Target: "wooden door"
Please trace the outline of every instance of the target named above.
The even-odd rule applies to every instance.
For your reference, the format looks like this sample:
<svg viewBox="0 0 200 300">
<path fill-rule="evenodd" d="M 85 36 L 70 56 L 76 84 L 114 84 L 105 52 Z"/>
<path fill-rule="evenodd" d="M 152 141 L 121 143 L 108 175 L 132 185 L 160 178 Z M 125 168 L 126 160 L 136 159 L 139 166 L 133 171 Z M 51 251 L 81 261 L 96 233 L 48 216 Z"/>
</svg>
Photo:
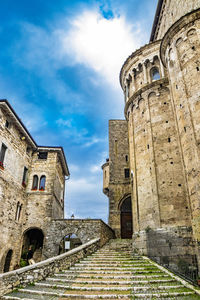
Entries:
<svg viewBox="0 0 200 300">
<path fill-rule="evenodd" d="M 132 236 L 132 232 L 133 234 L 132 227 L 132 213 L 130 212 L 121 212 L 121 238 L 125 238 L 129 239 L 130 238 L 131 240 Z"/>
</svg>

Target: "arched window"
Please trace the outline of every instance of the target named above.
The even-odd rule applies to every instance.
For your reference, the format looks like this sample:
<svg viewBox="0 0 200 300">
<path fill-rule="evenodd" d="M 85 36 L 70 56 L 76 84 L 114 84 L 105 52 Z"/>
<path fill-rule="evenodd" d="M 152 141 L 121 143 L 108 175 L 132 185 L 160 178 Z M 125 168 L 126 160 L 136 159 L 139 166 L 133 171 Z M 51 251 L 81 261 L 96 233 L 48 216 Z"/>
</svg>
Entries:
<svg viewBox="0 0 200 300">
<path fill-rule="evenodd" d="M 38 188 L 38 176 L 36 175 L 34 175 L 33 178 L 32 190 L 37 190 Z"/>
<path fill-rule="evenodd" d="M 39 191 L 40 190 L 45 190 L 45 188 L 46 176 L 44 175 L 42 175 L 40 179 Z"/>
<path fill-rule="evenodd" d="M 159 80 L 160 78 L 160 74 L 158 68 L 154 67 L 153 67 L 150 72 L 152 81 Z"/>
</svg>

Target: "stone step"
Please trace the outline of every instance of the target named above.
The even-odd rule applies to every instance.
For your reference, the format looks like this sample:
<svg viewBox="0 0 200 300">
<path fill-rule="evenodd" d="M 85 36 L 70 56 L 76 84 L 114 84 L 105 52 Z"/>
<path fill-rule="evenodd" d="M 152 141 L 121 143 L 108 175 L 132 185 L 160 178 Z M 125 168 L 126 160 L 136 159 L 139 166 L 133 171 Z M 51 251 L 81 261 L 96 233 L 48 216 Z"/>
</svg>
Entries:
<svg viewBox="0 0 200 300">
<path fill-rule="evenodd" d="M 101 267 L 103 265 L 105 267 L 119 267 L 126 268 L 135 267 L 133 268 L 138 267 L 142 267 L 146 268 L 154 266 L 148 263 L 144 264 L 146 263 L 140 264 L 132 264 L 116 263 L 100 263 L 98 264 L 91 262 L 87 263 L 78 263 L 73 266 L 78 267 Z"/>
<path fill-rule="evenodd" d="M 114 271 L 116 270 L 121 271 L 125 270 L 136 271 L 153 271 L 157 270 L 157 267 L 152 266 L 148 267 L 140 267 L 128 266 L 130 267 L 123 266 L 119 267 L 121 266 L 116 267 L 110 266 L 106 266 L 104 265 L 100 267 L 90 266 L 92 267 L 88 266 L 82 267 L 84 266 L 77 267 L 79 266 L 71 267 L 70 270 L 78 270 L 76 271 L 83 270 L 96 270 L 94 271 L 103 270 L 109 270 Z"/>
<path fill-rule="evenodd" d="M 18 299 L 31 300 L 38 299 L 42 300 L 87 299 L 151 299 L 153 298 L 170 300 L 174 299 L 183 300 L 190 300 L 197 299 L 193 290 L 188 289 L 178 281 L 146 259 L 138 255 L 132 255 L 132 251 L 126 250 L 129 248 L 123 242 L 111 241 L 110 245 L 104 247 L 92 255 L 82 260 L 78 263 L 68 269 L 64 269 L 60 272 L 48 277 L 47 279 L 28 286 L 3 297 L 3 299 L 7 299 L 20 300 Z M 130 245 L 130 241 L 126 242 Z"/>
<path fill-rule="evenodd" d="M 46 281 L 48 283 L 52 282 L 55 283 L 57 282 L 62 283 L 62 282 L 66 284 L 74 283 L 89 284 L 107 284 L 105 285 L 113 284 L 120 285 L 133 284 L 137 285 L 142 284 L 142 285 L 147 284 L 164 284 L 179 283 L 174 279 L 157 279 L 151 280 L 153 279 L 147 280 L 135 280 L 129 277 L 128 278 L 123 280 L 119 280 L 119 278 L 109 278 L 109 280 L 105 280 L 105 278 L 100 278 L 98 281 L 98 278 L 92 279 L 90 277 L 86 279 L 87 278 L 82 277 L 78 277 L 71 279 L 56 278 L 52 277 L 53 278 L 47 278 Z"/>
<path fill-rule="evenodd" d="M 43 288 L 56 289 L 63 290 L 61 289 L 67 290 L 65 289 L 75 290 L 94 291 L 113 291 L 111 290 L 120 291 L 133 291 L 135 292 L 140 291 L 144 292 L 148 291 L 161 290 L 161 291 L 171 289 L 169 290 L 176 289 L 180 289 L 178 288 L 184 289 L 188 292 L 188 289 L 183 287 L 181 284 L 173 285 L 170 286 L 168 285 L 144 286 L 146 285 L 138 286 L 112 286 L 114 285 L 106 286 L 85 285 L 83 286 L 81 285 L 76 282 L 75 281 L 73 285 L 61 284 L 57 284 L 56 282 L 53 286 L 52 283 L 43 283 L 39 282 L 41 283 L 35 283 L 36 288 Z"/>
<path fill-rule="evenodd" d="M 133 274 L 127 275 L 121 275 L 121 271 L 120 274 L 119 272 L 120 275 L 116 275 L 98 274 L 99 273 L 93 275 L 95 275 L 94 278 L 96 279 L 100 278 L 104 278 L 111 279 L 109 278 L 118 279 L 129 279 L 127 278 L 134 279 L 138 279 L 161 278 L 171 278 L 170 276 L 164 273 L 163 274 L 151 275 L 153 274 L 139 275 L 131 275 Z M 60 277 L 63 278 L 91 278 L 91 274 L 80 274 L 80 276 L 76 273 L 72 274 L 74 273 L 67 274 L 67 273 L 62 274 L 58 273 L 56 274 L 54 274 L 54 278 Z"/>
</svg>

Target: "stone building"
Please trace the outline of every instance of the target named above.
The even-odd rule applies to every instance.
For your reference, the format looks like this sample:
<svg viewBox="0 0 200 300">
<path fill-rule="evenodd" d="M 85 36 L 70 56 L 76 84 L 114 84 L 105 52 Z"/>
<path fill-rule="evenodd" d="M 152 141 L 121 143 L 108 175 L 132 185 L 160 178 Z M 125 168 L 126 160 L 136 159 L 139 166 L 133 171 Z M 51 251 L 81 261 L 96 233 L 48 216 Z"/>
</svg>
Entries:
<svg viewBox="0 0 200 300">
<path fill-rule="evenodd" d="M 65 177 L 70 175 L 62 147 L 54 147 L 38 146 L 7 100 L 0 100 L 0 233 L 0 273 L 13 269 L 19 262 L 21 256 L 28 248 L 31 244 L 34 250 L 34 257 L 37 262 L 46 257 L 44 249 L 47 237 L 46 233 L 49 229 L 54 219 L 62 219 L 64 216 L 64 205 Z"/>
<path fill-rule="evenodd" d="M 137 50 L 129 56 L 123 65 L 120 74 L 120 83 L 125 95 L 125 120 L 110 121 L 109 130 L 109 159 L 103 166 L 104 191 L 109 198 L 109 224 L 115 231 L 117 237 L 130 237 L 130 224 L 132 224 L 133 240 L 133 246 L 142 253 L 146 254 L 167 266 L 183 273 L 183 266 L 188 272 L 192 269 L 196 271 L 200 262 L 199 257 L 200 227 L 200 165 L 199 161 L 200 151 L 200 33 L 200 0 L 159 0 L 150 38 L 150 43 Z"/>
</svg>

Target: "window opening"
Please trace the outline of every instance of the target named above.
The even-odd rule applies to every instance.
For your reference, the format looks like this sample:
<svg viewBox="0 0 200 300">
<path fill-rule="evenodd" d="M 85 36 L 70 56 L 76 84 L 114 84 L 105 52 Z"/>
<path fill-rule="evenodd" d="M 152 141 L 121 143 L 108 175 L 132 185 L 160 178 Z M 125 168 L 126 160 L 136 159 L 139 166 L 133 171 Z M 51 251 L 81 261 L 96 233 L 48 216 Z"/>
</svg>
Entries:
<svg viewBox="0 0 200 300">
<path fill-rule="evenodd" d="M 10 122 L 7 120 L 6 119 L 5 126 L 7 128 L 11 127 L 10 126 Z"/>
<path fill-rule="evenodd" d="M 15 219 L 17 222 L 20 218 L 22 207 L 22 203 L 21 205 L 19 201 L 17 204 L 17 206 L 15 218 Z"/>
<path fill-rule="evenodd" d="M 4 161 L 6 150 L 7 150 L 7 146 L 6 145 L 2 143 L 0 155 L 0 166 L 4 167 L 3 166 Z"/>
<path fill-rule="evenodd" d="M 160 78 L 160 74 L 157 68 L 155 67 L 151 69 L 151 77 L 152 81 L 157 80 L 161 79 Z"/>
<path fill-rule="evenodd" d="M 47 159 L 48 153 L 49 152 L 39 152 L 38 155 L 38 159 Z"/>
<path fill-rule="evenodd" d="M 38 176 L 36 175 L 34 175 L 33 178 L 32 190 L 37 190 L 38 188 Z"/>
<path fill-rule="evenodd" d="M 124 169 L 125 178 L 129 178 L 130 176 L 130 169 L 128 168 L 126 169 Z"/>
<path fill-rule="evenodd" d="M 128 161 L 128 155 L 125 155 L 125 159 L 127 163 Z"/>
<path fill-rule="evenodd" d="M 44 176 L 41 176 L 40 181 L 39 190 L 45 190 L 46 176 L 42 175 Z"/>
<path fill-rule="evenodd" d="M 22 184 L 25 188 L 27 184 L 27 180 L 28 176 L 27 177 L 28 173 L 28 168 L 24 167 L 24 169 L 22 183 Z"/>
</svg>

